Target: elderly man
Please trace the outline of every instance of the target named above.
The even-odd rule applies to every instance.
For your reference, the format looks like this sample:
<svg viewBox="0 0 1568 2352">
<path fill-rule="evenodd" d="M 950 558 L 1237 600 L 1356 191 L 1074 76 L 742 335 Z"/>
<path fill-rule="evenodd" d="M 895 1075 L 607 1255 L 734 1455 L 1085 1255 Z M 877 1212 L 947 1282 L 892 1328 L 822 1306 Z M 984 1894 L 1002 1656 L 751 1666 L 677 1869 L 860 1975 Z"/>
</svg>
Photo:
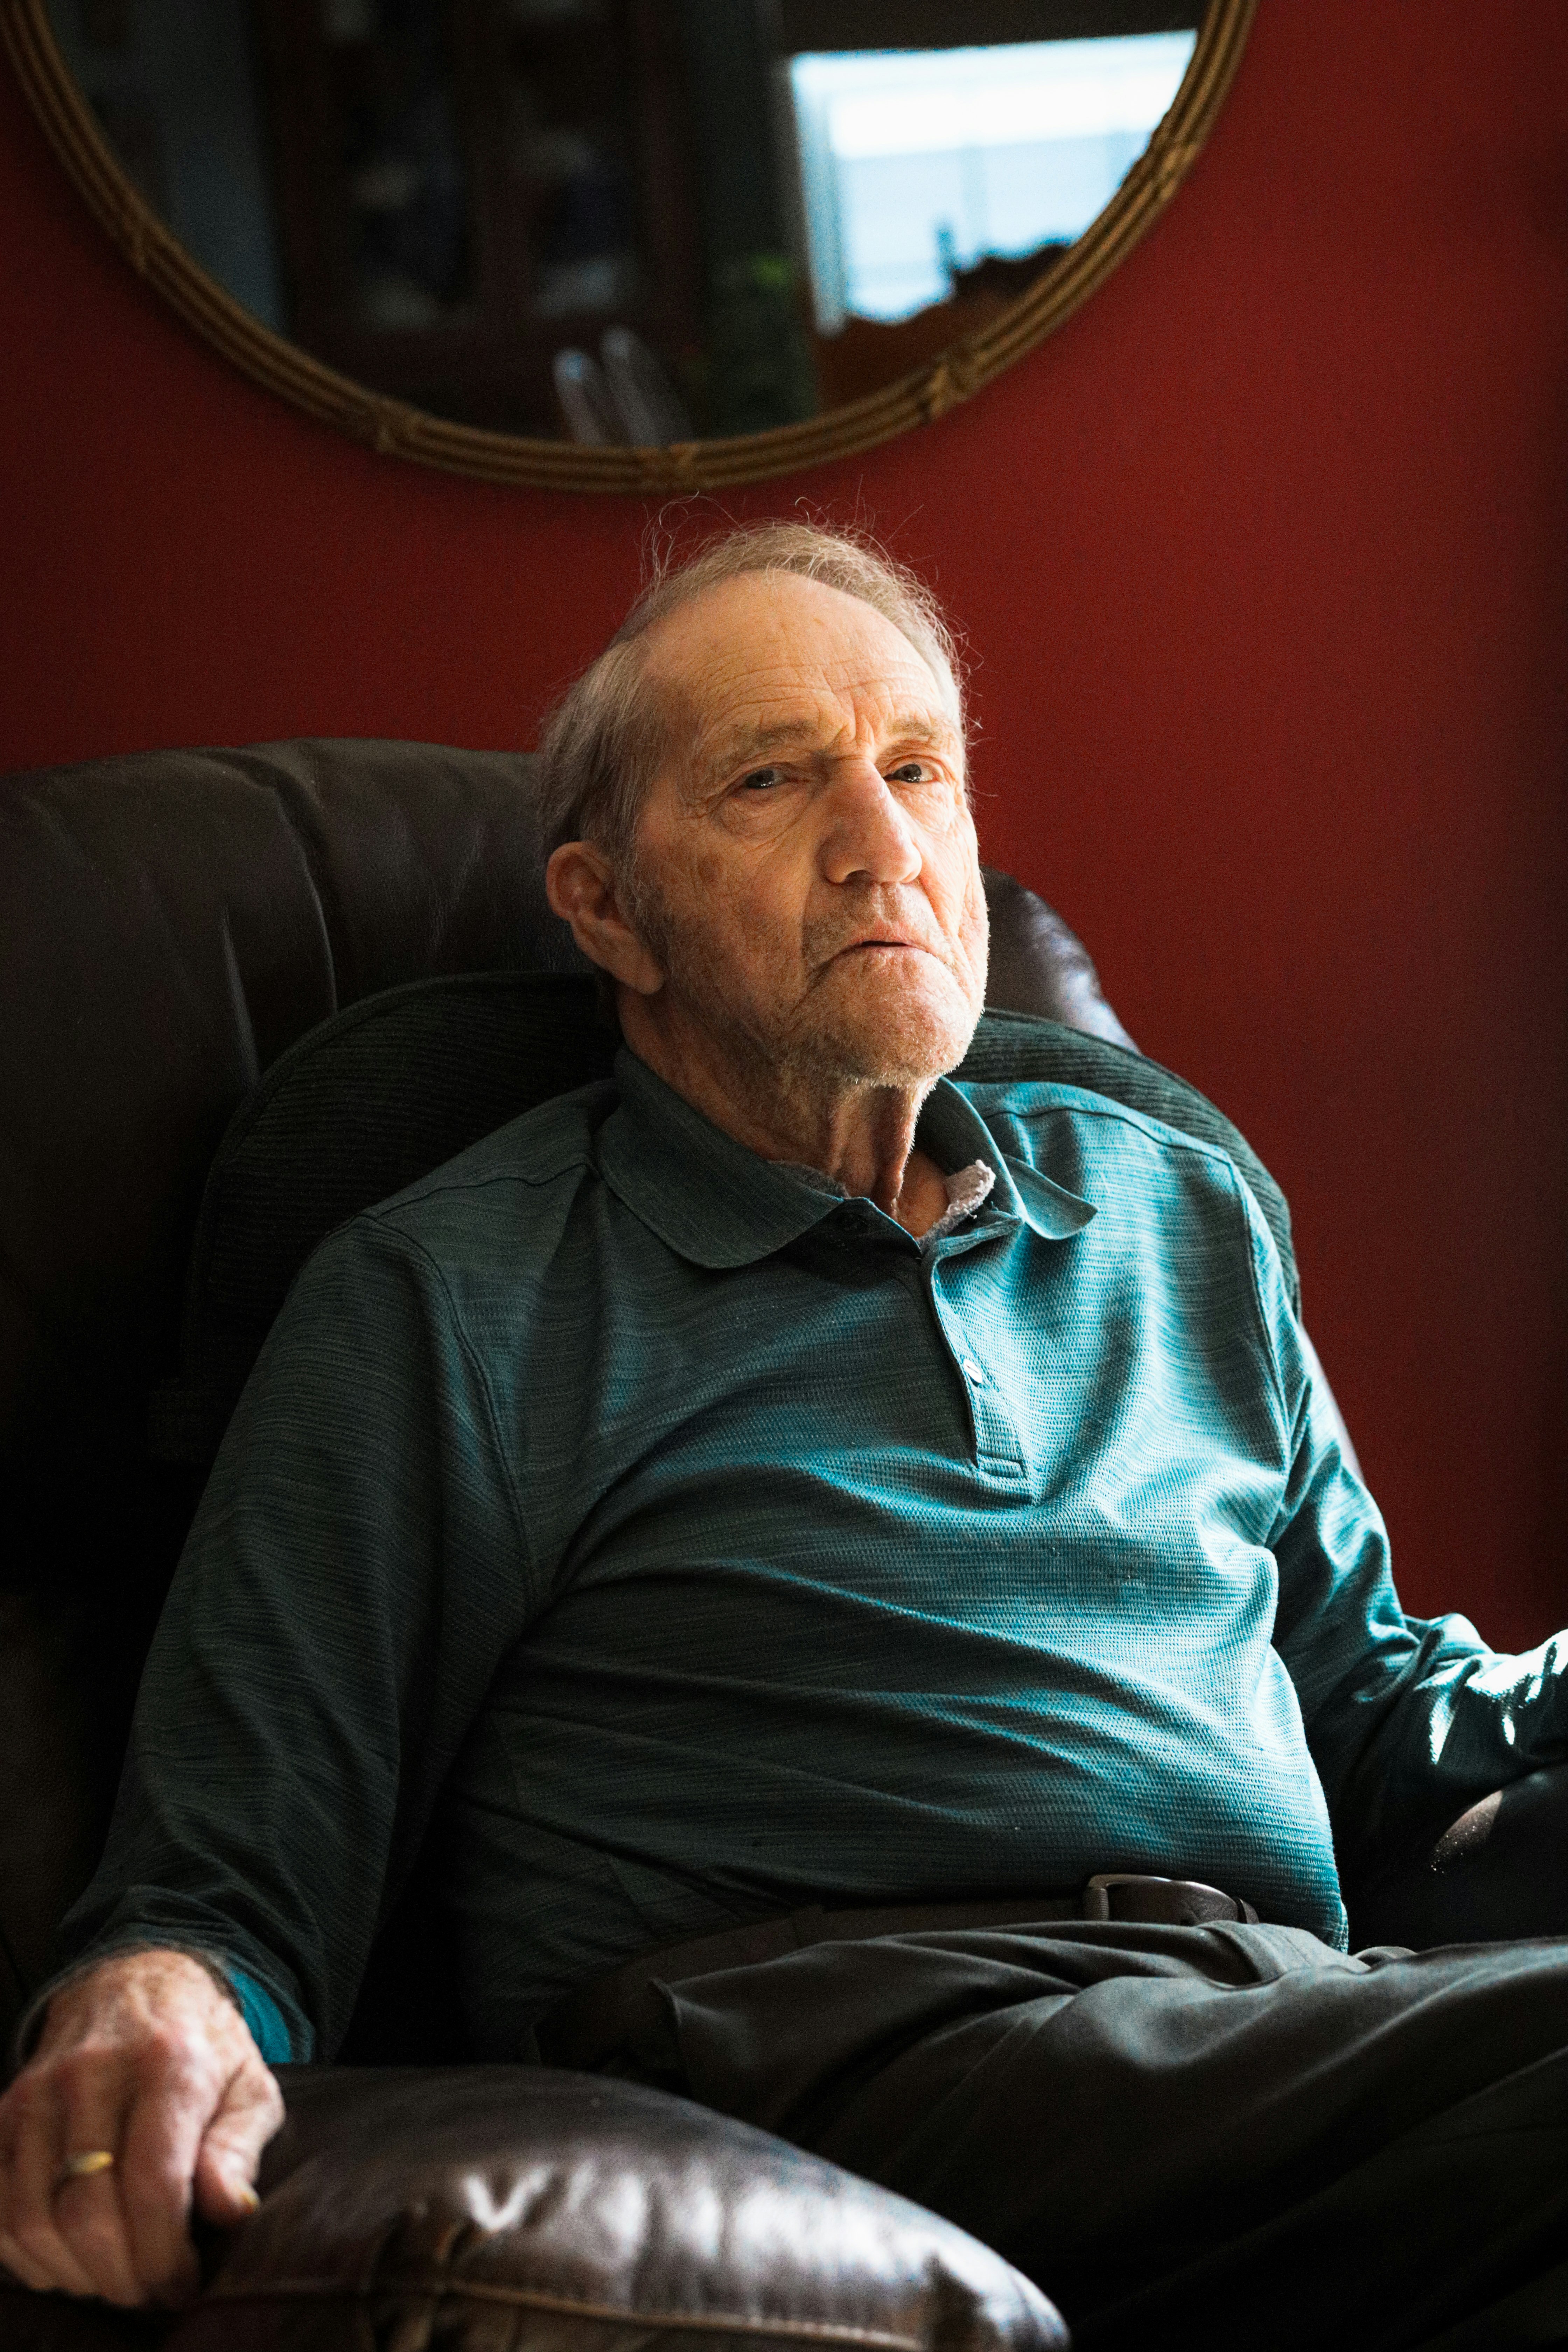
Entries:
<svg viewBox="0 0 1568 2352">
<path fill-rule="evenodd" d="M 26 2281 L 129 2304 L 189 2288 L 188 2212 L 237 2219 L 280 2107 L 268 2063 L 333 2052 L 374 1937 L 420 1853 L 435 1859 L 475 2051 L 619 2067 L 765 2125 L 951 2214 L 1042 2281 L 1087 2344 L 1336 2339 L 1394 2347 L 1434 2341 L 1456 2315 L 1546 2341 L 1568 2189 L 1568 1966 L 1555 1943 L 1347 1957 L 1335 1847 L 1393 1842 L 1563 1752 L 1568 1716 L 1557 1653 L 1500 1661 L 1461 1620 L 1413 1623 L 1398 1610 L 1377 1513 L 1342 1455 L 1264 1222 L 1224 1154 L 1073 1087 L 952 1084 L 983 1006 L 987 930 L 951 645 L 928 597 L 864 546 L 795 525 L 732 536 L 653 588 L 552 720 L 544 749 L 552 902 L 608 980 L 624 1041 L 615 1079 L 536 1110 L 331 1237 L 300 1277 L 226 1436 L 152 1654 L 110 1841 L 0 2119 L 0 2253 Z"/>
</svg>

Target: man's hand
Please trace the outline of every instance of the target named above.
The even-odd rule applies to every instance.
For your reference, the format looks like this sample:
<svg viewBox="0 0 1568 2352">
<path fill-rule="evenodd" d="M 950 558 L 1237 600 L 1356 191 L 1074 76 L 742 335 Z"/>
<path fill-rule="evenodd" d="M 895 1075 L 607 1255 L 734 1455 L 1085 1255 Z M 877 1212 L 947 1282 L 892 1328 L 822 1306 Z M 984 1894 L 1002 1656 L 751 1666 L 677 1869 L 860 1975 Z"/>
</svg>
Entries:
<svg viewBox="0 0 1568 2352">
<path fill-rule="evenodd" d="M 255 2207 L 254 2179 L 261 2150 L 283 2120 L 282 2098 L 238 2011 L 201 1965 L 184 1954 L 153 1949 L 110 1958 L 54 1996 L 36 2053 L 0 2102 L 0 2259 L 28 2286 L 100 2297 L 122 2305 L 187 2301 L 197 2286 L 197 2265 L 187 2227 L 192 2208 L 215 2224 L 233 2224 Z M 113 2164 L 72 2178 L 66 2160 L 93 2151 L 112 2154 Z"/>
</svg>

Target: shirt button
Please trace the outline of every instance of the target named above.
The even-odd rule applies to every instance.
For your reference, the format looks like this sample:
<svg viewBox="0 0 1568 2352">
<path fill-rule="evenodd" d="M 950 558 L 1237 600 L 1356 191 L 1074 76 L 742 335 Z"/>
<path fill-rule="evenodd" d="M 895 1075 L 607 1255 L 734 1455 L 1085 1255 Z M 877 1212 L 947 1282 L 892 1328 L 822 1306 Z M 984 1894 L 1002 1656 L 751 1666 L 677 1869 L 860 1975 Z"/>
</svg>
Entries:
<svg viewBox="0 0 1568 2352">
<path fill-rule="evenodd" d="M 986 1377 L 984 1369 L 976 1360 L 972 1357 L 967 1357 L 963 1360 L 961 1368 L 965 1378 L 974 1386 L 984 1385 Z"/>
</svg>

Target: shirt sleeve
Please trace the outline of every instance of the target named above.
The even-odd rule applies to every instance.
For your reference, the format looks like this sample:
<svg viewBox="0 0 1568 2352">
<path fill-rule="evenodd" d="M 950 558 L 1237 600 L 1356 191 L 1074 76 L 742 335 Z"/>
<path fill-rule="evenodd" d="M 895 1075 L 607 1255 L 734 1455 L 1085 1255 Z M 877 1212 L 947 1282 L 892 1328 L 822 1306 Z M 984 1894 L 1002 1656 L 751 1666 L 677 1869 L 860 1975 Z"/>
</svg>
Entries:
<svg viewBox="0 0 1568 2352">
<path fill-rule="evenodd" d="M 1286 1488 L 1270 1542 L 1279 1570 L 1275 1645 L 1296 1685 L 1312 1756 L 1326 1794 L 1342 1867 L 1374 1865 L 1429 1826 L 1440 1826 L 1484 1794 L 1568 1754 L 1568 1643 L 1560 1634 L 1523 1656 L 1494 1653 L 1461 1614 L 1424 1621 L 1404 1613 L 1394 1584 L 1386 1533 L 1377 1507 L 1342 1451 L 1333 1412 L 1291 1308 L 1273 1242 L 1255 1210 L 1251 1217 L 1260 1307 L 1272 1340 L 1289 1454 Z"/>
<path fill-rule="evenodd" d="M 211 1955 L 264 2027 L 272 2056 L 331 2056 L 347 2025 L 372 1940 L 405 1884 L 444 1780 L 501 1661 L 531 1614 L 530 1560 L 481 1365 L 464 1339 L 439 1273 L 416 1244 L 368 1216 L 333 1236 L 303 1269 L 238 1405 L 183 1554 L 147 1662 L 104 1860 L 61 1929 L 60 1960 L 162 1940 Z"/>
</svg>

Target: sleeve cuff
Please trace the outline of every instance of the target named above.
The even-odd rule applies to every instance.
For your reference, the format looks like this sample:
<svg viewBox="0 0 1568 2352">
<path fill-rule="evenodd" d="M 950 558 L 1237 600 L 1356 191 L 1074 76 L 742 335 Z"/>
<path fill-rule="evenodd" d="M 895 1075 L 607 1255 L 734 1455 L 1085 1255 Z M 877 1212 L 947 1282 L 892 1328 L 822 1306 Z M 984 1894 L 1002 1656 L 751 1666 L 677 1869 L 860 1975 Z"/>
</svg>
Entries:
<svg viewBox="0 0 1568 2352">
<path fill-rule="evenodd" d="M 222 1963 L 231 1991 L 261 2056 L 268 2065 L 289 2063 L 293 2055 L 288 2029 L 281 2011 L 263 1985 L 239 1969 L 227 1962 Z"/>
</svg>

